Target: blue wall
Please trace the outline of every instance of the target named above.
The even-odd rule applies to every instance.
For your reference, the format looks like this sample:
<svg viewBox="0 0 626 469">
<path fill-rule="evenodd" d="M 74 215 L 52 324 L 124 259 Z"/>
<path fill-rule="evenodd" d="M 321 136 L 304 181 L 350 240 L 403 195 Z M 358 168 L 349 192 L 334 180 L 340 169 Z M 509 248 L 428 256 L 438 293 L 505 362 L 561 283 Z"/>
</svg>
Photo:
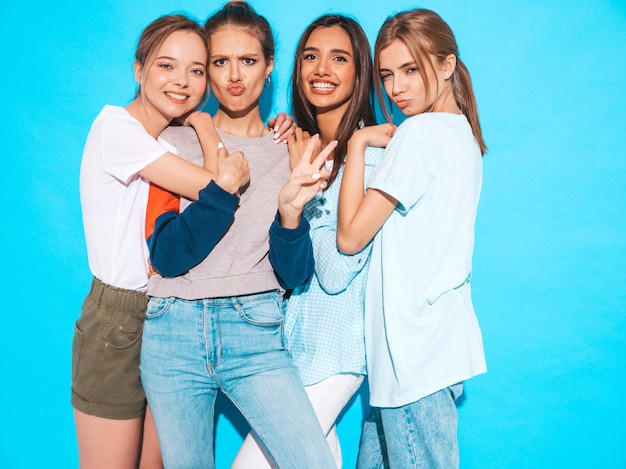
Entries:
<svg viewBox="0 0 626 469">
<path fill-rule="evenodd" d="M 489 153 L 484 160 L 484 186 L 477 227 L 473 282 L 475 306 L 483 329 L 489 372 L 468 382 L 460 413 L 462 468 L 626 467 L 626 415 L 622 393 L 626 386 L 626 104 L 626 7 L 619 1 L 463 1 L 387 2 L 368 0 L 336 8 L 337 1 L 252 0 L 252 4 L 274 24 L 278 45 L 269 114 L 288 109 L 287 86 L 295 43 L 304 27 L 320 14 L 333 11 L 356 15 L 372 42 L 386 15 L 420 5 L 437 10 L 455 30 L 463 59 L 472 73 Z M 82 148 L 91 122 L 105 102 L 124 106 L 133 97 L 132 58 L 138 35 L 145 25 L 159 15 L 183 10 L 202 21 L 222 3 L 196 0 L 148 1 L 97 0 L 90 2 L 3 2 L 0 6 L 1 81 L 5 104 L 2 129 L 4 175 L 3 192 L 8 201 L 2 209 L 1 285 L 5 302 L 0 359 L 0 446 L 0 467 L 77 467 L 77 452 L 69 396 L 72 328 L 90 281 L 80 217 L 78 174 Z M 217 467 L 226 469 L 240 442 L 241 420 L 222 402 L 217 437 Z M 339 425 L 347 467 L 353 466 L 365 399 L 358 397 Z"/>
</svg>

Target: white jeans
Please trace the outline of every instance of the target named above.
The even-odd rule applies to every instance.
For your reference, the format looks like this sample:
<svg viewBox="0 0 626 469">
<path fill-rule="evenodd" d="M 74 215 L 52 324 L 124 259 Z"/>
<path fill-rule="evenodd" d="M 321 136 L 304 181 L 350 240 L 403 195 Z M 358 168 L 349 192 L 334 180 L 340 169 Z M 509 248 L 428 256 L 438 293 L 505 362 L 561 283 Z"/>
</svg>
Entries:
<svg viewBox="0 0 626 469">
<path fill-rule="evenodd" d="M 338 468 L 342 469 L 342 453 L 336 430 L 336 420 L 342 410 L 359 388 L 364 379 L 362 375 L 344 374 L 337 374 L 313 385 L 304 387 L 312 404 Z M 230 469 L 263 469 L 272 467 L 268 461 L 263 450 L 252 433 L 248 433 Z"/>
</svg>

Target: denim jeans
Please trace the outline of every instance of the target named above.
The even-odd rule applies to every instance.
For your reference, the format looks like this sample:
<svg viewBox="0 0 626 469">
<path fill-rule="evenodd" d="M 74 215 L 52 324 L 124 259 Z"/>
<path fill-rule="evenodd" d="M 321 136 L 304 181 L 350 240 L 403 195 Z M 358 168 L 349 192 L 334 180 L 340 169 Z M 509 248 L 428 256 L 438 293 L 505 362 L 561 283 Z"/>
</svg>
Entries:
<svg viewBox="0 0 626 469">
<path fill-rule="evenodd" d="M 348 402 L 357 391 L 364 379 L 363 375 L 345 374 L 335 374 L 317 383 L 304 388 L 314 408 L 322 428 L 326 435 L 326 440 L 336 463 L 336 467 L 340 469 L 343 467 L 342 460 L 342 454 L 339 440 L 336 429 L 336 420 Z M 265 454 L 259 446 L 254 436 L 248 434 L 234 460 L 231 469 L 269 469 L 271 466 Z"/>
<path fill-rule="evenodd" d="M 282 335 L 283 310 L 281 297 L 276 291 L 247 296 L 189 301 L 175 298 L 152 298 L 148 306 L 141 353 L 141 378 L 156 426 L 165 466 L 169 468 L 213 468 L 214 406 L 218 390 L 222 391 L 239 409 L 278 468 L 332 468 L 334 463 L 322 430 L 296 370 L 283 346 Z"/>
<path fill-rule="evenodd" d="M 435 469 L 453 469 L 459 467 L 459 456 L 457 435 L 458 417 L 455 401 L 462 393 L 464 384 L 458 383 L 407 405 L 396 408 L 372 408 L 370 413 L 363 426 L 357 463 L 357 469 L 408 469 L 412 468 Z"/>
</svg>

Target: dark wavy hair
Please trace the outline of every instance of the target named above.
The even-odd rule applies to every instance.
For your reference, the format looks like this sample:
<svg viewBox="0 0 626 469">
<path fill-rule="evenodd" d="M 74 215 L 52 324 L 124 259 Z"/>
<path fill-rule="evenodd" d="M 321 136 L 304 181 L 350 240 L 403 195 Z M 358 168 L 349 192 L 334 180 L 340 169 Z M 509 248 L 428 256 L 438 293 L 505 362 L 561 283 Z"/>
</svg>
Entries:
<svg viewBox="0 0 626 469">
<path fill-rule="evenodd" d="M 340 27 L 349 35 L 354 54 L 355 76 L 354 91 L 349 105 L 337 131 L 335 138 L 339 143 L 334 151 L 334 163 L 332 172 L 328 182 L 328 187 L 334 181 L 346 155 L 348 141 L 356 129 L 363 125 L 368 126 L 376 123 L 373 108 L 373 83 L 371 50 L 369 42 L 362 28 L 354 19 L 342 15 L 329 14 L 320 17 L 308 26 L 300 38 L 296 51 L 291 81 L 291 94 L 294 116 L 298 125 L 311 134 L 320 133 L 316 118 L 316 110 L 307 100 L 304 93 L 302 80 L 300 72 L 304 53 L 304 49 L 311 34 L 319 28 L 326 28 L 336 26 Z"/>
</svg>

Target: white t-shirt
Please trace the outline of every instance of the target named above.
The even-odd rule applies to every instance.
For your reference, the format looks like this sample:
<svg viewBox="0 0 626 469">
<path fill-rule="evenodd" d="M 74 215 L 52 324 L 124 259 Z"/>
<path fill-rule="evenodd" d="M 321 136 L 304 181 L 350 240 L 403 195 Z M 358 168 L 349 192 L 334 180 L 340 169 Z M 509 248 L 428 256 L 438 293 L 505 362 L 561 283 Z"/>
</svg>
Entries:
<svg viewBox="0 0 626 469">
<path fill-rule="evenodd" d="M 470 282 L 475 220 L 482 179 L 481 154 L 465 116 L 446 113 L 425 113 L 407 119 L 397 130 L 368 185 L 394 197 L 398 204 L 374 241 L 366 288 L 366 347 L 372 406 L 397 407 L 414 402 L 441 389 L 486 371 L 481 334 L 471 301 Z"/>
<path fill-rule="evenodd" d="M 89 264 L 92 274 L 104 283 L 120 288 L 145 291 L 148 277 L 148 252 L 145 237 L 145 219 L 149 188 L 149 182 L 138 175 L 141 170 L 167 152 L 174 152 L 173 148 L 161 139 L 155 139 L 122 107 L 106 105 L 96 118 L 88 135 L 83 154 L 80 176 L 80 194 L 84 229 L 87 246 Z"/>
</svg>

